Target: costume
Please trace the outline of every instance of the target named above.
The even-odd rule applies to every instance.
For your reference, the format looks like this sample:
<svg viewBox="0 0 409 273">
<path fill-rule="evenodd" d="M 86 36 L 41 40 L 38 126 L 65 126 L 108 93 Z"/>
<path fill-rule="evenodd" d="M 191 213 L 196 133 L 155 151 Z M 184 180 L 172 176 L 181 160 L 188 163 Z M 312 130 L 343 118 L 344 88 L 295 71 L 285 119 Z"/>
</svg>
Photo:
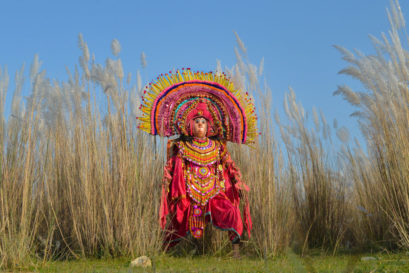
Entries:
<svg viewBox="0 0 409 273">
<path fill-rule="evenodd" d="M 215 227 L 229 231 L 232 242 L 239 241 L 245 227 L 250 237 L 252 225 L 248 201 L 246 200 L 242 219 L 239 207 L 240 199 L 240 191 L 250 190 L 241 180 L 241 175 L 231 158 L 227 150 L 226 141 L 245 144 L 253 143 L 257 135 L 255 108 L 251 98 L 247 94 L 235 89 L 233 84 L 225 74 L 196 72 L 187 69 L 173 73 L 162 75 L 154 82 L 150 82 L 148 90 L 143 91 L 145 95 L 141 107 L 144 116 L 138 118 L 140 121 L 139 128 L 153 135 L 158 135 L 168 137 L 175 135 L 185 136 L 177 140 L 168 141 L 167 158 L 164 173 L 160 211 L 160 224 L 162 229 L 166 229 L 166 218 L 172 219 L 167 228 L 166 243 L 175 243 L 189 233 L 195 238 L 201 238 L 208 222 L 212 223 Z M 193 138 L 193 121 L 199 117 L 207 120 L 207 132 L 204 138 Z"/>
</svg>

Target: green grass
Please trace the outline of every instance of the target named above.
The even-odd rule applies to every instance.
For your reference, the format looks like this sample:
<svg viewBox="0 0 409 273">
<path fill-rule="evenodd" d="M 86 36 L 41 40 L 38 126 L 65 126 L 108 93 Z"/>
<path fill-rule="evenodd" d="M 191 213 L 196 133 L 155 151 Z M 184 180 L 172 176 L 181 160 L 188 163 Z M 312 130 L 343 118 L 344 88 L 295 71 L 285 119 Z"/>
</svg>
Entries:
<svg viewBox="0 0 409 273">
<path fill-rule="evenodd" d="M 368 255 L 377 259 L 373 261 L 361 261 L 361 256 L 340 255 L 336 256 L 331 256 L 319 255 L 312 257 L 301 258 L 293 253 L 289 253 L 286 257 L 265 260 L 256 258 L 245 258 L 237 260 L 227 257 L 209 257 L 205 256 L 185 257 L 173 257 L 165 255 L 153 258 L 153 267 L 146 269 L 129 267 L 130 259 L 125 258 L 92 260 L 82 260 L 50 262 L 43 265 L 39 265 L 24 269 L 16 270 L 12 272 L 36 272 L 47 273 L 52 272 L 71 273 L 83 273 L 87 272 L 98 273 L 119 272 L 123 273 L 144 272 L 409 272 L 409 255 L 404 253 L 396 254 Z"/>
</svg>

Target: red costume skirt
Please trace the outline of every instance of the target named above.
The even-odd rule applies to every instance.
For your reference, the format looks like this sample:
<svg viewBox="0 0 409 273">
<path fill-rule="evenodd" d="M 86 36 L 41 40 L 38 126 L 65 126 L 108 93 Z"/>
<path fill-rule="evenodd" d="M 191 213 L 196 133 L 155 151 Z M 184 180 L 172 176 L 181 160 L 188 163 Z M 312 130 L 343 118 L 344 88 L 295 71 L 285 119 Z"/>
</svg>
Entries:
<svg viewBox="0 0 409 273">
<path fill-rule="evenodd" d="M 198 214 L 197 218 L 203 221 L 203 227 L 210 222 L 215 227 L 219 229 L 229 231 L 230 240 L 234 243 L 239 241 L 243 231 L 243 223 L 238 205 L 233 204 L 223 191 L 219 193 L 209 200 L 209 201 L 204 207 L 200 207 L 200 215 Z M 165 242 L 171 246 L 173 245 L 188 235 L 192 230 L 192 220 L 194 223 L 196 203 L 188 196 L 187 197 L 176 201 L 171 205 L 175 206 L 175 209 L 170 211 L 175 211 L 175 214 L 171 215 L 171 222 L 166 231 L 166 238 Z M 202 214 L 204 209 L 204 216 Z M 195 237 L 195 234 L 191 234 Z"/>
</svg>

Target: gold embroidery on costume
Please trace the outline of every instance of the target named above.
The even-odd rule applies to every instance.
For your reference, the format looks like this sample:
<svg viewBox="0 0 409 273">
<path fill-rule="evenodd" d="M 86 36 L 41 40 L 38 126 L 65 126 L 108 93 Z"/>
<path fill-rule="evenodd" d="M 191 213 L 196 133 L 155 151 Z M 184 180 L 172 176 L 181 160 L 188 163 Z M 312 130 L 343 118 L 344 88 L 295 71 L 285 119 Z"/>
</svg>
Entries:
<svg viewBox="0 0 409 273">
<path fill-rule="evenodd" d="M 221 146 L 219 142 L 207 138 L 203 140 L 193 140 L 191 143 L 187 142 L 180 142 L 179 147 L 182 157 L 187 161 L 184 170 L 185 181 L 187 186 L 187 191 L 189 195 L 198 205 L 205 206 L 209 200 L 225 189 L 225 184 L 222 167 L 219 163 L 220 159 L 220 148 Z"/>
<path fill-rule="evenodd" d="M 210 140 L 211 139 L 206 139 L 206 141 L 202 142 L 195 140 L 192 141 L 192 143 L 179 141 L 178 145 L 179 149 L 182 154 L 183 158 L 200 166 L 207 166 L 216 163 L 220 159 L 219 155 L 220 145 L 218 142 Z"/>
</svg>

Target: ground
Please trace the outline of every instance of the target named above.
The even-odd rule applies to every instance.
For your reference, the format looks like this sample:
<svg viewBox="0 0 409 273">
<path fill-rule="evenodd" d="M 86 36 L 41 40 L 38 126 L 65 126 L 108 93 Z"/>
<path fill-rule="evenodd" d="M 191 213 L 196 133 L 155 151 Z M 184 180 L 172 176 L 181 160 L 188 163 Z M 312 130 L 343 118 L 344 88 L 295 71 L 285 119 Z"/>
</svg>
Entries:
<svg viewBox="0 0 409 273">
<path fill-rule="evenodd" d="M 119 272 L 123 273 L 144 272 L 409 272 L 409 253 L 387 254 L 371 254 L 355 256 L 347 255 L 327 256 L 323 255 L 302 258 L 290 252 L 286 257 L 281 257 L 273 259 L 250 258 L 246 257 L 239 260 L 236 260 L 229 257 L 209 257 L 205 256 L 183 257 L 173 257 L 166 255 L 156 257 L 152 257 L 153 263 L 153 267 L 146 269 L 137 269 L 128 267 L 132 258 L 65 261 L 48 262 L 44 264 L 38 264 L 29 268 L 22 268 L 19 270 L 13 270 L 8 272 L 39 272 L 44 273 L 49 272 L 74 273 L 104 273 Z M 362 257 L 372 257 L 377 260 L 362 261 Z"/>
</svg>

